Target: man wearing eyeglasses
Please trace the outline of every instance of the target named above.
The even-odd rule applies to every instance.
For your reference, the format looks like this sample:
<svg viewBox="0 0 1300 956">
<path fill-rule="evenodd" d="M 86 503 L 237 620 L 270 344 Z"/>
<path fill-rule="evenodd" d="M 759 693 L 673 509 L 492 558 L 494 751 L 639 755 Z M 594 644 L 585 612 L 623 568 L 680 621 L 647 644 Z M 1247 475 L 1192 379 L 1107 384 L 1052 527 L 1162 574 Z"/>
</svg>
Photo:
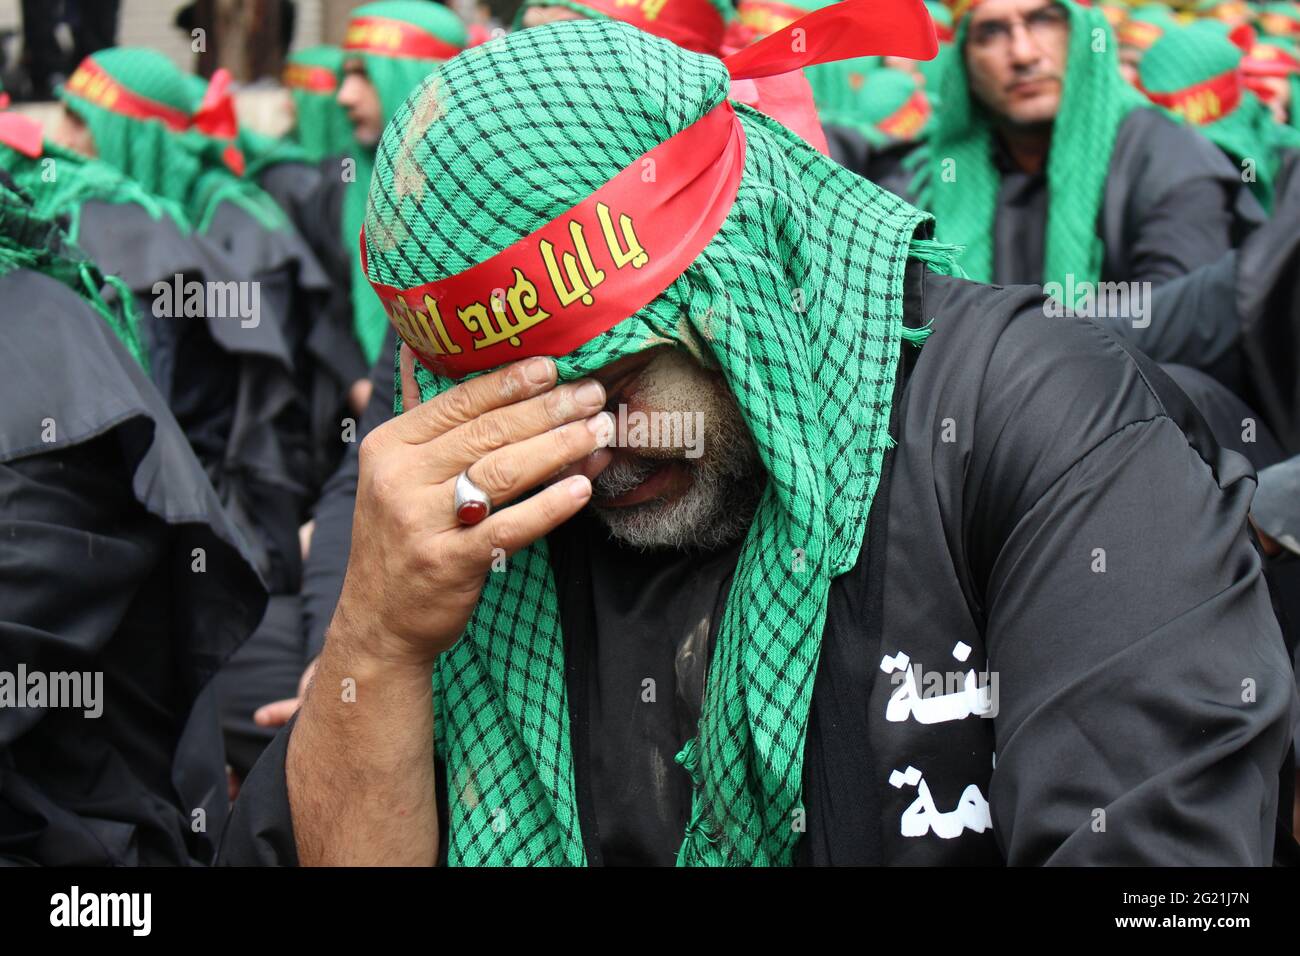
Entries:
<svg viewBox="0 0 1300 956">
<path fill-rule="evenodd" d="M 951 58 L 939 86 L 944 105 L 930 141 L 930 155 L 919 176 L 910 182 L 881 183 L 900 190 L 936 214 L 939 238 L 967 246 L 961 264 L 974 279 L 999 283 L 1059 283 L 1148 282 L 1157 287 L 1219 259 L 1236 244 L 1239 230 L 1260 216 L 1243 192 L 1240 171 L 1220 159 L 1201 136 L 1170 119 L 1124 81 L 1118 70 L 1116 40 L 1100 11 L 1066 0 L 951 0 L 959 55 Z"/>
<path fill-rule="evenodd" d="M 1159 362 L 1183 364 L 1208 373 L 1253 407 L 1258 404 L 1243 340 L 1251 312 L 1239 299 L 1243 287 L 1274 287 L 1277 270 L 1248 264 L 1238 245 L 1265 220 L 1263 211 L 1247 191 L 1248 172 L 1223 159 L 1197 131 L 1178 122 L 1121 77 L 1116 39 L 1101 11 L 1070 0 L 947 0 L 955 18 L 955 53 L 943 66 L 937 87 L 943 106 L 936 114 L 924 157 L 867 176 L 936 215 L 938 239 L 965 247 L 959 262 L 970 278 L 994 284 L 1043 284 L 1057 316 L 1068 310 L 1096 320 Z"/>
</svg>

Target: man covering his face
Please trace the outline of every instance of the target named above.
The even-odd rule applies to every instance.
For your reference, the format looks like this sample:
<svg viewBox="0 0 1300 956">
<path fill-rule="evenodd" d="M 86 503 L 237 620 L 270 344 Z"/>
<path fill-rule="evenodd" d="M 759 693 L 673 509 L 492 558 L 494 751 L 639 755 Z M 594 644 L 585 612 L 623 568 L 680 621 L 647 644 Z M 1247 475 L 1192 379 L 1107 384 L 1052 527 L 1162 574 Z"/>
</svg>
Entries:
<svg viewBox="0 0 1300 956">
<path fill-rule="evenodd" d="M 786 34 L 721 63 L 613 22 L 582 21 L 522 32 L 457 56 L 413 94 L 381 141 L 362 247 L 365 272 L 404 340 L 400 414 L 366 438 L 347 582 L 311 690 L 241 792 L 224 853 L 227 862 L 529 864 L 1267 862 L 1296 693 L 1254 551 L 1242 531 L 1251 485 L 1240 459 L 1218 453 L 1178 390 L 1151 364 L 1091 324 L 1045 322 L 1033 289 L 996 289 L 952 277 L 951 252 L 928 239 L 930 217 L 829 161 L 760 113 L 725 102 L 730 80 L 788 66 Z M 932 29 L 920 3 L 847 3 L 806 21 L 809 55 L 934 55 Z M 622 411 L 703 413 L 701 455 L 625 440 Z M 839 40 L 872 16 L 881 41 Z M 1239 703 L 1246 668 L 1261 687 L 1254 705 Z M 348 674 L 359 692 L 344 704 L 334 688 Z M 1092 827 L 1096 807 L 1111 814 L 1104 838 Z"/>
</svg>

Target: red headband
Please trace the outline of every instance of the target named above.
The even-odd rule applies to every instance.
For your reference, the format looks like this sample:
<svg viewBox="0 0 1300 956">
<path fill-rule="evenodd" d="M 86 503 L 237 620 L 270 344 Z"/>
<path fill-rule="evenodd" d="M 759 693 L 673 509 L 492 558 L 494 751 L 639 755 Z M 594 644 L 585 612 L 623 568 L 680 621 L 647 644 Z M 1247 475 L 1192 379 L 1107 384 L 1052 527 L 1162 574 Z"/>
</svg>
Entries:
<svg viewBox="0 0 1300 956">
<path fill-rule="evenodd" d="M 1300 71 L 1300 60 L 1280 47 L 1265 43 L 1256 43 L 1242 60 L 1240 66 L 1241 70 L 1248 80 L 1252 77 L 1271 76 L 1286 76 Z"/>
<path fill-rule="evenodd" d="M 952 18 L 954 28 L 966 14 L 978 4 L 982 0 L 948 0 L 948 4 Z"/>
<path fill-rule="evenodd" d="M 285 66 L 282 77 L 283 85 L 289 88 L 320 94 L 333 94 L 338 86 L 338 78 L 335 72 L 327 68 L 313 65 L 292 63 Z"/>
<path fill-rule="evenodd" d="M 243 175 L 245 164 L 243 155 L 234 142 L 239 132 L 233 98 L 229 90 L 231 79 L 228 69 L 220 68 L 214 72 L 198 109 L 191 115 L 135 93 L 120 83 L 91 58 L 87 56 L 66 83 L 67 91 L 103 109 L 137 120 L 158 120 L 170 130 L 178 133 L 193 129 L 211 137 L 230 141 L 222 153 L 222 159 L 236 175 Z"/>
<path fill-rule="evenodd" d="M 699 256 L 727 217 L 739 188 L 745 155 L 745 132 L 730 103 L 724 101 L 686 128 L 643 154 L 581 202 L 499 253 L 455 275 L 407 289 L 371 283 L 403 339 L 431 372 L 454 378 L 533 355 L 562 355 L 618 324 L 655 299 Z M 813 64 L 856 56 L 895 55 L 928 61 L 938 53 L 933 24 L 921 0 L 843 0 L 807 16 L 724 60 L 734 81 L 772 76 Z M 360 236 L 361 267 L 368 273 L 365 229 Z"/>
<path fill-rule="evenodd" d="M 717 55 L 721 49 L 725 26 L 722 14 L 710 0 L 578 0 L 582 5 L 598 11 L 611 18 L 629 23 L 649 33 L 659 36 L 694 52 Z"/>
<path fill-rule="evenodd" d="M 139 95 L 128 89 L 108 73 L 93 58 L 87 57 L 79 65 L 67 82 L 66 87 L 67 91 L 97 106 L 118 114 L 141 120 L 156 119 L 175 132 L 183 131 L 190 126 L 190 117 L 185 111 L 174 108 Z"/>
<path fill-rule="evenodd" d="M 1117 38 L 1122 45 L 1133 47 L 1142 50 L 1147 50 L 1159 39 L 1163 36 L 1166 29 L 1157 24 L 1147 21 L 1130 19 L 1123 22 L 1117 29 Z"/>
<path fill-rule="evenodd" d="M 0 143 L 9 147 L 30 158 L 39 158 L 43 152 L 43 131 L 39 122 L 25 115 L 5 110 L 7 100 L 4 93 L 0 93 L 0 120 Z"/>
<path fill-rule="evenodd" d="M 776 32 L 806 15 L 807 11 L 795 6 L 770 0 L 740 0 L 736 8 L 738 20 L 760 37 Z"/>
<path fill-rule="evenodd" d="M 923 128 L 931 115 L 931 106 L 928 98 L 922 89 L 917 89 L 900 108 L 875 124 L 879 130 L 896 139 L 907 140 L 914 138 Z"/>
<path fill-rule="evenodd" d="M 404 58 L 434 60 L 448 60 L 462 52 L 460 48 L 431 34 L 405 21 L 381 17 L 356 17 L 349 22 L 343 45 L 345 52 L 368 53 L 391 58 Z"/>
<path fill-rule="evenodd" d="M 1260 15 L 1255 22 L 1267 33 L 1274 36 L 1300 36 L 1300 21 L 1274 12 L 1268 12 Z"/>
<path fill-rule="evenodd" d="M 1145 95 L 1155 103 L 1179 114 L 1193 124 L 1202 125 L 1217 121 L 1232 112 L 1240 103 L 1243 87 L 1238 69 L 1232 69 L 1210 79 L 1176 91 L 1160 93 L 1143 88 Z"/>
</svg>

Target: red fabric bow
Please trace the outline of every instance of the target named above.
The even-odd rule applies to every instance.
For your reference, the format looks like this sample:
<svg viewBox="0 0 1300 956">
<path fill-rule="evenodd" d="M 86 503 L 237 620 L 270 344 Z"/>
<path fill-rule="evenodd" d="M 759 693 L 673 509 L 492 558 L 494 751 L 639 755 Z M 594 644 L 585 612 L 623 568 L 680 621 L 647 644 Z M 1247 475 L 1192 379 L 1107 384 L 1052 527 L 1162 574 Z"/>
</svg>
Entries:
<svg viewBox="0 0 1300 956">
<path fill-rule="evenodd" d="M 233 97 L 229 90 L 231 79 L 231 73 L 226 68 L 219 68 L 214 72 L 201 103 L 191 120 L 191 126 L 209 136 L 221 139 L 234 139 L 238 132 L 238 126 Z"/>
<path fill-rule="evenodd" d="M 230 91 L 231 75 L 227 69 L 219 68 L 213 74 L 202 101 L 190 121 L 191 127 L 212 138 L 231 141 L 222 152 L 222 161 L 238 176 L 242 176 L 246 168 L 244 155 L 234 142 L 238 135 L 238 125 L 233 96 Z"/>
<path fill-rule="evenodd" d="M 727 56 L 723 60 L 734 80 L 773 76 L 825 62 L 867 56 L 895 56 L 918 60 L 931 60 L 938 54 L 938 43 L 932 19 L 922 0 L 842 0 L 808 14 L 752 45 Z"/>
</svg>

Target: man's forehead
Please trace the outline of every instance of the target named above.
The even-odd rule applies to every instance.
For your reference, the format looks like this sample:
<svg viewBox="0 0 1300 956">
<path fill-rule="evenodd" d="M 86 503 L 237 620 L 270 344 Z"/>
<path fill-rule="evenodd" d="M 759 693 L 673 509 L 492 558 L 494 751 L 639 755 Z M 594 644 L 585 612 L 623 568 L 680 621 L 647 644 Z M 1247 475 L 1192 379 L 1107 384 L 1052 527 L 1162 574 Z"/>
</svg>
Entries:
<svg viewBox="0 0 1300 956">
<path fill-rule="evenodd" d="M 1045 8 L 1057 5 L 1053 0 L 982 0 L 973 7 L 968 15 L 971 26 L 982 22 L 1011 19 L 1024 16 Z"/>
</svg>

